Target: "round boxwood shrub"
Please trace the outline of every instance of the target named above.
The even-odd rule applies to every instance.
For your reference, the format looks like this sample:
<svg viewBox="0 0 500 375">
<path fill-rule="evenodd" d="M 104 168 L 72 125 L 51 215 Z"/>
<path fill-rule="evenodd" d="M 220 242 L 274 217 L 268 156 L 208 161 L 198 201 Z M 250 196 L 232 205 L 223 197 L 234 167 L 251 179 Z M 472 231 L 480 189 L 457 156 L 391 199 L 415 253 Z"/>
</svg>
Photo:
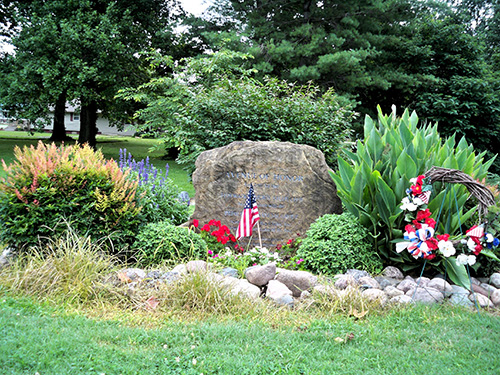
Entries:
<svg viewBox="0 0 500 375">
<path fill-rule="evenodd" d="M 178 227 L 167 221 L 162 221 L 155 223 L 149 223 L 140 230 L 133 245 L 136 252 L 139 263 L 146 265 L 158 264 L 167 261 L 181 261 L 189 259 L 205 259 L 207 252 L 207 244 L 200 235 L 189 229 L 184 227 Z"/>
<path fill-rule="evenodd" d="M 345 212 L 343 214 L 337 215 L 328 214 L 321 217 L 314 222 L 306 233 L 306 236 L 299 248 L 297 252 L 297 257 L 304 259 L 303 266 L 310 271 L 317 274 L 334 275 L 339 273 L 343 273 L 348 269 L 362 269 L 372 273 L 379 272 L 382 268 L 382 263 L 378 255 L 373 249 L 370 241 L 368 237 L 368 232 L 351 213 Z"/>
</svg>

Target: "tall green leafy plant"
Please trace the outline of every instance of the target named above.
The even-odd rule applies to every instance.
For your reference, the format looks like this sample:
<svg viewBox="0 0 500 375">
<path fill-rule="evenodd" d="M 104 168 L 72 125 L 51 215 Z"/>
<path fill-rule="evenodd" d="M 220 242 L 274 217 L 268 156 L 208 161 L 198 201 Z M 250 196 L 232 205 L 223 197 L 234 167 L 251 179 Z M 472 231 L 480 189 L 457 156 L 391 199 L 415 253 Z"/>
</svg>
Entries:
<svg viewBox="0 0 500 375">
<path fill-rule="evenodd" d="M 403 236 L 404 219 L 400 206 L 410 179 L 422 174 L 433 166 L 458 169 L 480 180 L 484 179 L 494 159 L 484 161 L 485 153 L 476 153 L 463 137 L 457 144 L 454 136 L 444 139 L 439 136 L 436 124 L 426 124 L 418 126 L 419 119 L 416 113 L 405 110 L 401 117 L 397 117 L 395 106 L 390 115 L 384 115 L 378 106 L 378 121 L 366 116 L 364 126 L 364 140 L 356 142 L 356 152 L 348 152 L 338 158 L 338 171 L 331 174 L 337 186 L 338 194 L 347 210 L 359 218 L 360 222 L 370 230 L 375 246 L 386 263 L 399 263 L 405 270 L 414 267 L 415 263 L 406 253 L 397 254 L 391 241 Z M 469 195 L 465 187 L 460 185 L 454 186 L 455 201 L 446 196 L 447 192 L 440 184 L 435 184 L 434 191 L 428 206 L 431 211 L 436 213 L 441 212 L 437 231 L 443 233 L 454 233 L 460 230 L 460 224 L 472 217 L 476 208 L 465 205 Z"/>
</svg>

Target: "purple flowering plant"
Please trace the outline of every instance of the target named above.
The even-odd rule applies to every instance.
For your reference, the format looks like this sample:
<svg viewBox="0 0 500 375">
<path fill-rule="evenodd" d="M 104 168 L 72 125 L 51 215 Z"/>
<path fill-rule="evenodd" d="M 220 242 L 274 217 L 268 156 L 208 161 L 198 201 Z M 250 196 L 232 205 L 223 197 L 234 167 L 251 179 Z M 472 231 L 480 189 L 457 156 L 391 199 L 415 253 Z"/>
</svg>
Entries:
<svg viewBox="0 0 500 375">
<path fill-rule="evenodd" d="M 138 162 L 133 158 L 132 154 L 125 149 L 120 149 L 118 166 L 124 171 L 129 170 L 129 178 L 138 181 L 138 196 L 139 204 L 142 208 L 141 213 L 142 219 L 146 222 L 153 222 L 168 221 L 175 225 L 181 224 L 187 221 L 189 216 L 189 195 L 185 192 L 181 192 L 179 189 L 168 176 L 170 166 L 166 164 L 165 173 L 160 173 L 160 171 L 150 163 L 149 157 Z"/>
</svg>

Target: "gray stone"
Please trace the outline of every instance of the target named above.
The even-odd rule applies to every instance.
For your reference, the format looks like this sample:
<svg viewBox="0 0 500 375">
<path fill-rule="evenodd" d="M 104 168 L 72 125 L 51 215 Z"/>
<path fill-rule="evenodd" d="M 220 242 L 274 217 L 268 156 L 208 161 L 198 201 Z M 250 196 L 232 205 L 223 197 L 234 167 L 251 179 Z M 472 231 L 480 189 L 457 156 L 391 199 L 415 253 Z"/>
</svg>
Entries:
<svg viewBox="0 0 500 375">
<path fill-rule="evenodd" d="M 346 289 L 349 286 L 357 286 L 358 284 L 356 280 L 353 276 L 349 275 L 342 275 L 335 281 L 334 285 L 336 289 L 342 290 Z"/>
<path fill-rule="evenodd" d="M 429 281 L 426 285 L 428 287 L 436 289 L 442 292 L 445 296 L 449 296 L 453 291 L 453 290 L 450 284 L 445 280 L 441 278 L 436 277 Z"/>
<path fill-rule="evenodd" d="M 464 294 L 462 293 L 453 293 L 448 300 L 450 304 L 461 306 L 470 307 L 474 306 L 474 303 L 469 300 L 469 293 Z"/>
<path fill-rule="evenodd" d="M 286 285 L 282 283 L 277 280 L 270 280 L 267 287 L 266 297 L 270 299 L 276 303 L 280 305 L 286 305 L 293 308 L 293 302 L 292 292 Z"/>
<path fill-rule="evenodd" d="M 317 277 L 308 272 L 304 271 L 295 271 L 282 269 L 278 269 L 278 272 L 275 279 L 286 285 L 292 292 L 294 297 L 300 297 L 301 292 L 305 290 L 309 290 L 315 286 L 317 282 Z"/>
<path fill-rule="evenodd" d="M 490 297 L 490 299 L 496 307 L 500 305 L 500 289 L 496 289 L 492 294 Z"/>
<path fill-rule="evenodd" d="M 170 284 L 177 281 L 181 279 L 181 274 L 177 272 L 171 271 L 169 271 L 160 276 L 160 280 L 167 284 Z"/>
<path fill-rule="evenodd" d="M 310 146 L 281 142 L 267 141 L 263 142 L 239 141 L 223 147 L 202 152 L 197 159 L 192 179 L 196 193 L 195 198 L 196 204 L 192 219 L 198 219 L 200 223 L 205 223 L 215 218 L 234 231 L 238 226 L 243 206 L 252 182 L 261 216 L 260 228 L 263 247 L 269 248 L 289 239 L 297 233 L 305 233 L 312 222 L 322 215 L 342 212 L 341 202 L 336 193 L 336 187 L 328 172 L 329 170 L 322 152 Z"/>
<path fill-rule="evenodd" d="M 410 280 L 416 282 L 416 281 L 412 276 L 408 275 L 406 276 L 405 276 L 404 280 Z"/>
<path fill-rule="evenodd" d="M 207 280 L 218 283 L 224 282 L 223 281 L 225 278 L 226 277 L 222 275 L 217 273 L 211 272 L 207 272 L 206 277 L 207 275 Z"/>
<path fill-rule="evenodd" d="M 474 277 L 471 277 L 472 284 L 477 285 L 479 286 L 481 283 L 481 281 Z"/>
<path fill-rule="evenodd" d="M 132 281 L 139 281 L 145 278 L 147 276 L 146 275 L 145 271 L 139 268 L 130 268 L 123 271 L 128 278 Z"/>
<path fill-rule="evenodd" d="M 230 267 L 225 267 L 227 268 L 223 268 L 220 272 L 221 275 L 226 276 L 232 277 L 239 278 L 239 275 L 238 270 L 235 269 Z"/>
<path fill-rule="evenodd" d="M 471 293 L 471 295 L 469 295 L 469 299 L 473 302 L 477 299 L 477 304 L 478 302 L 479 307 L 484 308 L 493 308 L 494 306 L 493 302 L 487 297 L 481 294 L 477 293 Z"/>
<path fill-rule="evenodd" d="M 404 276 L 402 272 L 397 268 L 393 266 L 388 266 L 383 270 L 382 275 L 386 277 L 400 280 L 404 279 Z"/>
<path fill-rule="evenodd" d="M 471 285 L 472 289 L 475 293 L 480 294 L 484 296 L 489 297 L 490 293 L 479 285 L 477 284 L 472 283 Z"/>
<path fill-rule="evenodd" d="M 408 304 L 413 302 L 413 300 L 410 296 L 404 295 L 399 295 L 391 298 L 390 297 L 389 303 L 394 304 Z"/>
<path fill-rule="evenodd" d="M 200 260 L 195 260 L 193 261 L 189 261 L 186 265 L 186 269 L 188 273 L 206 272 L 208 268 L 208 265 L 206 261 Z"/>
<path fill-rule="evenodd" d="M 221 282 L 221 286 L 228 288 L 230 293 L 233 295 L 240 295 L 252 299 L 256 299 L 260 296 L 261 292 L 260 293 L 260 288 L 254 285 L 249 283 L 246 279 L 239 279 L 231 277 L 225 277 Z"/>
<path fill-rule="evenodd" d="M 495 288 L 500 289 L 500 273 L 493 273 L 490 278 L 489 280 L 489 284 L 493 285 Z"/>
<path fill-rule="evenodd" d="M 173 268 L 171 272 L 173 272 L 177 273 L 182 276 L 186 275 L 187 273 L 186 265 L 182 264 L 180 264 Z"/>
<path fill-rule="evenodd" d="M 470 291 L 465 288 L 461 286 L 455 285 L 451 285 L 453 295 L 454 294 L 464 294 L 468 296 L 470 293 Z"/>
<path fill-rule="evenodd" d="M 156 280 L 160 278 L 162 276 L 161 271 L 155 270 L 151 270 L 153 271 L 149 271 L 146 275 L 146 279 L 151 279 Z"/>
<path fill-rule="evenodd" d="M 380 285 L 382 289 L 384 289 L 388 286 L 396 286 L 402 280 L 380 276 L 376 276 L 375 279 Z"/>
<path fill-rule="evenodd" d="M 425 277 L 419 277 L 415 279 L 414 278 L 414 282 L 420 287 L 424 287 L 428 285 L 431 280 L 429 278 Z"/>
<path fill-rule="evenodd" d="M 6 267 L 11 263 L 15 256 L 14 254 L 15 254 L 14 250 L 11 248 L 7 248 L 3 250 L 1 255 L 0 256 L 0 269 L 3 269 L 1 268 Z"/>
<path fill-rule="evenodd" d="M 274 279 L 276 275 L 276 263 L 270 263 L 262 266 L 256 266 L 248 268 L 245 272 L 245 277 L 250 283 L 258 286 L 262 286 L 267 285 L 269 281 Z"/>
<path fill-rule="evenodd" d="M 370 277 L 370 275 L 367 271 L 354 269 L 350 269 L 345 272 L 345 275 L 350 275 L 354 277 L 358 282 L 360 278 L 365 277 Z"/>
<path fill-rule="evenodd" d="M 488 292 L 488 296 L 491 296 L 494 291 L 498 290 L 498 289 L 491 285 L 486 283 L 481 283 L 480 287 L 484 289 L 484 290 Z"/>
<path fill-rule="evenodd" d="M 410 297 L 416 302 L 428 304 L 439 303 L 443 301 L 444 297 L 443 293 L 436 289 L 428 287 L 420 287 L 408 290 L 405 294 Z"/>
<path fill-rule="evenodd" d="M 398 284 L 396 288 L 403 291 L 405 293 L 411 289 L 415 289 L 417 286 L 417 285 L 414 281 L 408 280 L 403 280 Z"/>
<path fill-rule="evenodd" d="M 326 296 L 333 298 L 331 299 L 335 299 L 338 297 L 338 293 L 339 291 L 331 285 L 325 285 L 321 284 L 313 287 L 313 293 L 317 293 Z"/>
<path fill-rule="evenodd" d="M 302 299 L 306 299 L 310 297 L 311 295 L 312 294 L 308 291 L 302 291 L 300 297 L 299 297 L 302 301 Z"/>
<path fill-rule="evenodd" d="M 388 298 L 386 294 L 382 290 L 378 289 L 367 289 L 362 292 L 362 296 L 367 299 L 367 300 L 372 302 L 374 301 L 378 301 L 382 306 L 386 304 L 388 302 Z"/>
<path fill-rule="evenodd" d="M 379 283 L 373 278 L 369 276 L 365 276 L 358 279 L 358 284 L 362 287 L 367 288 L 382 289 Z"/>
<path fill-rule="evenodd" d="M 390 299 L 396 296 L 404 295 L 406 293 L 399 289 L 398 289 L 393 286 L 389 285 L 384 290 L 384 291 L 388 297 Z"/>
</svg>

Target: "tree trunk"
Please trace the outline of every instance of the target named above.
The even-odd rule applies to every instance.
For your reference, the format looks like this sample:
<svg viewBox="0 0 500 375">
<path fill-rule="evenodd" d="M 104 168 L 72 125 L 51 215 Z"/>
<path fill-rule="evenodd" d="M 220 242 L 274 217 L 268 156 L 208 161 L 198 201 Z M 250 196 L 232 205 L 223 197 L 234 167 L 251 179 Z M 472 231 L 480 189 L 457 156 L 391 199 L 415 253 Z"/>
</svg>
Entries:
<svg viewBox="0 0 500 375">
<path fill-rule="evenodd" d="M 55 142 L 59 142 L 72 140 L 72 138 L 66 135 L 65 122 L 64 124 L 65 116 L 66 103 L 67 95 L 66 90 L 64 90 L 58 97 L 56 101 L 55 106 L 53 124 L 53 129 L 52 134 L 49 140 Z"/>
<path fill-rule="evenodd" d="M 90 146 L 95 149 L 96 147 L 96 140 L 97 128 L 96 124 L 97 120 L 97 104 L 95 100 L 91 100 L 88 104 L 82 105 L 81 109 L 80 118 L 80 131 L 78 141 L 78 143 L 82 145 L 86 143 Z M 82 103 L 86 103 L 85 102 L 82 98 Z"/>
</svg>

